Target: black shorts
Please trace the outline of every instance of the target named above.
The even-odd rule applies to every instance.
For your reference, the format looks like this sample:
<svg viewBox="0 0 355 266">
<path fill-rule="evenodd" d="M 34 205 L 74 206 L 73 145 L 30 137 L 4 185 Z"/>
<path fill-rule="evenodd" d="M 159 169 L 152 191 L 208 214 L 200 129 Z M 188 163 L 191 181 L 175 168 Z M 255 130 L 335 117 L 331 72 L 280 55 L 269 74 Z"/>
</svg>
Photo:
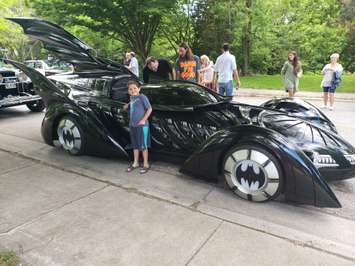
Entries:
<svg viewBox="0 0 355 266">
<path fill-rule="evenodd" d="M 130 134 L 132 149 L 145 150 L 149 148 L 150 148 L 151 144 L 150 136 L 149 125 L 146 125 L 144 126 L 130 127 Z"/>
</svg>

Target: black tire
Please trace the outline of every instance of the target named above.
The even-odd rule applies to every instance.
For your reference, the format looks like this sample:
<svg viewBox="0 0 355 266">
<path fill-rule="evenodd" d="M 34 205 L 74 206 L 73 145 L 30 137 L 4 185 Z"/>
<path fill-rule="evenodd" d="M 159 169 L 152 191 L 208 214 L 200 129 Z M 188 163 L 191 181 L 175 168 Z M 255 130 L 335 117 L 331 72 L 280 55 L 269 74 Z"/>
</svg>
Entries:
<svg viewBox="0 0 355 266">
<path fill-rule="evenodd" d="M 78 122 L 74 117 L 68 115 L 61 118 L 58 124 L 56 129 L 60 145 L 63 149 L 67 151 L 72 155 L 80 155 L 85 153 L 86 145 L 86 137 L 82 128 Z"/>
<path fill-rule="evenodd" d="M 284 179 L 282 169 L 278 159 L 264 148 L 258 145 L 248 144 L 244 144 L 231 148 L 225 157 L 222 166 L 225 180 L 229 188 L 238 196 L 244 199 L 255 202 L 265 202 L 277 198 L 283 190 Z"/>
<path fill-rule="evenodd" d="M 45 108 L 45 106 L 42 100 L 40 100 L 26 104 L 29 109 L 33 112 L 42 112 Z"/>
</svg>

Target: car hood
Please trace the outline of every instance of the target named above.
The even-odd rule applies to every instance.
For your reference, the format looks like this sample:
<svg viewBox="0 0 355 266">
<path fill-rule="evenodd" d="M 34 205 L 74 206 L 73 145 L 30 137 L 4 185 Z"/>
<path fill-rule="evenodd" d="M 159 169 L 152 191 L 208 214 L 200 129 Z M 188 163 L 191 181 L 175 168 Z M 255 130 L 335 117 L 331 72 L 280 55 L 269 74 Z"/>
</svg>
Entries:
<svg viewBox="0 0 355 266">
<path fill-rule="evenodd" d="M 9 20 L 19 24 L 30 38 L 41 41 L 45 49 L 56 55 L 60 60 L 73 64 L 75 67 L 76 71 L 80 71 L 94 69 L 108 70 L 115 71 L 119 73 L 129 73 L 129 70 L 124 67 L 120 64 L 114 61 L 96 56 L 92 48 L 88 45 L 62 28 L 55 24 L 38 18 L 28 18 L 18 17 L 16 18 L 6 18 Z"/>
</svg>

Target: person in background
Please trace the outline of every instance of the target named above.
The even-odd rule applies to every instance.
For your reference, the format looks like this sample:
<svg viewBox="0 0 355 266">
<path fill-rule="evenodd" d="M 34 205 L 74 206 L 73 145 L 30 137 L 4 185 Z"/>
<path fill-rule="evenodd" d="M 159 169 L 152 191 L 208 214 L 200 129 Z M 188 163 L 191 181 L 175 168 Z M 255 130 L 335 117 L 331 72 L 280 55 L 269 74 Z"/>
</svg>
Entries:
<svg viewBox="0 0 355 266">
<path fill-rule="evenodd" d="M 209 57 L 207 55 L 203 55 L 200 57 L 201 61 L 201 67 L 199 75 L 200 79 L 200 84 L 210 89 L 216 91 L 215 86 L 213 86 L 213 80 L 214 70 L 213 61 L 210 61 Z"/>
<path fill-rule="evenodd" d="M 125 67 L 127 68 L 134 74 L 138 77 L 139 75 L 139 66 L 137 58 L 136 59 L 135 54 L 134 52 L 130 52 L 128 56 L 128 58 L 130 61 L 129 65 Z"/>
<path fill-rule="evenodd" d="M 342 65 L 338 63 L 337 62 L 339 58 L 339 53 L 335 53 L 330 56 L 330 63 L 325 65 L 320 73 L 324 76 L 320 86 L 323 88 L 323 93 L 324 107 L 322 108 L 327 108 L 328 98 L 329 100 L 329 110 L 333 110 L 334 100 L 334 94 L 341 81 L 341 77 L 343 69 Z"/>
<path fill-rule="evenodd" d="M 126 171 L 130 172 L 139 167 L 139 153 L 142 152 L 143 158 L 143 167 L 140 171 L 141 174 L 145 174 L 149 170 L 150 166 L 148 162 L 148 150 L 151 144 L 148 119 L 152 111 L 152 108 L 148 99 L 144 94 L 140 94 L 140 85 L 135 81 L 132 80 L 127 83 L 128 89 L 128 93 L 130 96 L 130 102 L 124 105 L 123 109 L 128 110 L 129 114 L 129 121 L 130 135 L 134 158 L 133 163 L 128 167 Z"/>
<path fill-rule="evenodd" d="M 224 43 L 222 47 L 223 53 L 217 59 L 214 68 L 214 86 L 216 86 L 218 81 L 218 89 L 219 94 L 229 96 L 233 96 L 233 76 L 237 84 L 236 89 L 240 88 L 240 81 L 237 69 L 236 61 L 234 55 L 230 54 L 229 50 L 230 48 L 228 43 Z"/>
<path fill-rule="evenodd" d="M 124 66 L 129 66 L 130 62 L 130 53 L 126 52 L 125 55 L 125 57 L 123 63 Z"/>
<path fill-rule="evenodd" d="M 176 75 L 175 79 L 178 80 L 183 80 L 198 83 L 199 79 L 200 62 L 199 58 L 192 53 L 191 49 L 186 42 L 182 42 L 179 46 L 179 56 L 176 61 L 176 65 L 175 69 L 176 71 Z"/>
<path fill-rule="evenodd" d="M 173 70 L 171 65 L 167 60 L 163 59 L 157 59 L 154 57 L 148 57 L 146 61 L 146 65 L 143 69 L 143 77 L 144 83 L 160 81 L 165 80 L 169 80 L 174 78 Z"/>
<path fill-rule="evenodd" d="M 288 94 L 289 97 L 293 97 L 298 89 L 299 85 L 299 77 L 301 77 L 302 73 L 302 69 L 296 52 L 291 50 L 288 54 L 288 59 L 284 64 L 281 70 L 281 75 L 284 81 L 284 83 L 285 91 L 289 93 Z"/>
</svg>

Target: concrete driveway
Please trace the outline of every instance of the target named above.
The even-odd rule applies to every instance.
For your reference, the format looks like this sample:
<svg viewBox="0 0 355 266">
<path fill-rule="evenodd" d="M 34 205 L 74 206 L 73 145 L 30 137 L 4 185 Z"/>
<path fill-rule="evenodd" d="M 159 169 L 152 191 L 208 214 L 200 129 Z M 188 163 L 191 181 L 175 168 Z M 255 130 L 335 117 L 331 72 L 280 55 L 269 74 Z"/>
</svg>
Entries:
<svg viewBox="0 0 355 266">
<path fill-rule="evenodd" d="M 342 209 L 322 209 L 309 206 L 296 206 L 280 200 L 262 204 L 251 203 L 238 198 L 218 184 L 211 184 L 180 174 L 176 165 L 156 162 L 149 173 L 143 176 L 136 173 L 125 174 L 127 162 L 86 156 L 72 157 L 63 151 L 45 145 L 40 135 L 40 127 L 43 114 L 30 113 L 24 106 L 0 110 L 0 249 L 11 249 L 18 252 L 24 265 L 355 265 L 355 179 L 334 183 L 330 185 L 343 205 Z M 336 125 L 341 135 L 355 145 L 355 102 L 339 102 L 333 112 L 325 111 Z M 238 98 L 242 102 L 257 104 L 264 102 L 267 98 Z M 313 101 L 317 105 L 321 104 L 317 101 Z"/>
</svg>

